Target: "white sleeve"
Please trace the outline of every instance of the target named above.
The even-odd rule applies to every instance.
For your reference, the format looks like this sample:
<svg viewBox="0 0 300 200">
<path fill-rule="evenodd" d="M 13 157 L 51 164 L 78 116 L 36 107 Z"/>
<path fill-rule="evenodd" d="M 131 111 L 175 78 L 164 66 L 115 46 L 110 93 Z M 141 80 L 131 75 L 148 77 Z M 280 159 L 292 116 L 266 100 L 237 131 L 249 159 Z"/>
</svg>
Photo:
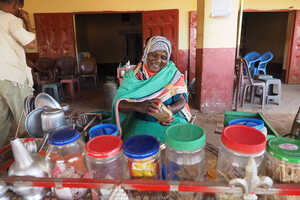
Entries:
<svg viewBox="0 0 300 200">
<path fill-rule="evenodd" d="M 12 20 L 10 20 L 9 25 L 9 30 L 12 35 L 16 41 L 17 40 L 21 45 L 25 46 L 31 42 L 35 39 L 35 34 L 27 31 L 23 26 L 23 22 L 22 19 L 16 18 Z"/>
</svg>

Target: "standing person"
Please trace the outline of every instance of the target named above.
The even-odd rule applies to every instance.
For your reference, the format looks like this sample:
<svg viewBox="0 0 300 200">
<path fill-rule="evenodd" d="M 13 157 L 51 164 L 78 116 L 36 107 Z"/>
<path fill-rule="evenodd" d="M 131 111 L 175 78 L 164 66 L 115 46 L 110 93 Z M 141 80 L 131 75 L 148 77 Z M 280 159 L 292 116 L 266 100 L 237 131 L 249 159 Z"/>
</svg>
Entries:
<svg viewBox="0 0 300 200">
<path fill-rule="evenodd" d="M 31 69 L 27 66 L 24 48 L 34 48 L 35 44 L 35 35 L 31 26 L 28 13 L 22 9 L 24 2 L 23 0 L 0 0 L 0 111 L 0 147 L 6 143 L 13 121 L 17 124 L 19 121 L 23 112 L 24 101 L 25 97 L 32 94 L 33 78 L 32 80 Z M 19 132 L 24 132 L 24 117 L 22 117 Z"/>
</svg>

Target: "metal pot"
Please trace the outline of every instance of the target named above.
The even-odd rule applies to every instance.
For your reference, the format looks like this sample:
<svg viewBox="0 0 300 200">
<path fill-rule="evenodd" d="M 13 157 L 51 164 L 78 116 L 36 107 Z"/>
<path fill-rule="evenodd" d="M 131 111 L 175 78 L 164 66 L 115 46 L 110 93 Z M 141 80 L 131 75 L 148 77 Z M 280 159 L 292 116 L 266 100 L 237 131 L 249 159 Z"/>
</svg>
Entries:
<svg viewBox="0 0 300 200">
<path fill-rule="evenodd" d="M 47 108 L 47 109 L 43 111 L 41 115 L 42 129 L 44 133 L 45 134 L 42 142 L 40 147 L 39 147 L 38 151 L 41 151 L 46 143 L 51 133 L 60 128 L 66 126 L 65 115 L 63 110 L 61 109 L 51 108 Z"/>
<path fill-rule="evenodd" d="M 42 129 L 44 133 L 52 133 L 54 130 L 59 128 L 65 125 L 66 124 L 65 119 L 65 115 L 63 110 L 61 109 L 49 108 L 45 110 L 44 110 L 41 115 Z"/>
</svg>

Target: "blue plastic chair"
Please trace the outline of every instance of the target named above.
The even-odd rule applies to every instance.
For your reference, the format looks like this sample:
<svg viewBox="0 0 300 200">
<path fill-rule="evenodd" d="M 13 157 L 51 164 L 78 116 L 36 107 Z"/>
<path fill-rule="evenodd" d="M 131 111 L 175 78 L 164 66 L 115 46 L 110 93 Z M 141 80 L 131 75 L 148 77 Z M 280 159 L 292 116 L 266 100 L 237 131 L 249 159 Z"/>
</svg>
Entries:
<svg viewBox="0 0 300 200">
<path fill-rule="evenodd" d="M 255 69 L 255 63 L 259 61 L 260 55 L 258 52 L 254 51 L 252 52 L 247 53 L 244 57 L 245 60 L 247 61 L 251 76 L 253 77 L 253 76 Z"/>
<path fill-rule="evenodd" d="M 254 76 L 259 75 L 261 71 L 264 75 L 266 75 L 266 71 L 267 65 L 273 58 L 275 56 L 271 53 L 273 52 L 267 52 L 262 55 L 261 55 L 259 59 L 259 63 L 258 67 L 254 69 Z"/>
</svg>

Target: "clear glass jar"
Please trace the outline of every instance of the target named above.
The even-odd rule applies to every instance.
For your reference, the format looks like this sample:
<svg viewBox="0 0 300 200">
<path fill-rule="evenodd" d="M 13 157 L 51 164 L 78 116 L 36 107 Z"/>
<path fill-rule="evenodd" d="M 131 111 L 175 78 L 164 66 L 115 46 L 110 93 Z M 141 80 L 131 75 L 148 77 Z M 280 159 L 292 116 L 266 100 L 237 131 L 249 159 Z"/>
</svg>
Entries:
<svg viewBox="0 0 300 200">
<path fill-rule="evenodd" d="M 122 175 L 122 165 L 123 167 L 121 150 L 122 148 L 122 141 L 119 137 L 115 136 L 107 135 L 99 136 L 94 138 L 87 143 L 86 148 L 86 163 L 88 168 L 89 174 L 92 178 L 101 179 L 121 179 Z"/>
<path fill-rule="evenodd" d="M 101 136 L 98 136 L 90 140 L 87 144 L 85 149 L 86 153 L 86 162 L 89 173 L 89 178 L 102 179 L 121 179 L 123 170 L 123 159 L 121 151 L 122 147 L 122 141 L 119 137 L 110 135 L 105 135 Z M 92 189 L 92 196 L 101 196 L 101 199 L 107 199 L 112 191 L 112 186 L 103 186 L 100 190 Z"/>
<path fill-rule="evenodd" d="M 245 171 L 250 157 L 253 157 L 256 163 L 258 170 L 258 176 L 262 173 L 264 157 L 265 150 L 266 144 L 266 136 L 260 131 L 254 128 L 248 126 L 242 125 L 232 125 L 225 127 L 222 133 L 221 140 L 221 146 L 219 150 L 218 156 L 217 169 L 217 174 L 216 181 L 226 183 L 235 178 L 245 178 Z M 242 198 L 241 196 L 230 194 L 217 194 L 217 199 L 224 200 L 230 199 L 234 200 L 238 200 Z"/>
<path fill-rule="evenodd" d="M 204 147 L 198 149 L 194 151 L 178 151 L 173 149 L 169 147 L 168 146 L 166 150 L 167 162 L 167 179 L 169 180 L 180 181 L 203 181 L 204 176 L 206 171 L 205 168 L 205 152 Z"/>
<path fill-rule="evenodd" d="M 264 158 L 264 154 L 265 150 L 257 154 L 245 154 L 236 152 L 226 147 L 221 143 L 221 147 L 220 147 L 218 155 L 217 170 L 217 181 L 225 181 L 227 182 L 235 178 L 244 178 L 245 174 L 245 169 L 247 164 L 250 157 L 254 157 L 256 163 L 258 167 L 258 173 L 261 174 L 262 172 Z"/>
<path fill-rule="evenodd" d="M 269 177 L 277 184 L 296 184 L 300 183 L 300 141 L 289 138 L 275 137 L 277 138 L 271 138 L 268 142 L 267 151 L 265 161 L 264 175 Z M 267 196 L 268 199 L 273 200 L 294 200 L 299 199 L 299 196 L 277 196 Z"/>
<path fill-rule="evenodd" d="M 130 138 L 124 143 L 123 147 L 123 151 L 125 159 L 125 169 L 127 173 L 125 176 L 127 178 L 132 178 L 155 179 L 159 179 L 160 177 L 159 143 L 153 136 L 145 135 L 138 135 Z"/>
<path fill-rule="evenodd" d="M 204 129 L 198 126 L 190 124 L 179 124 L 169 127 L 166 131 L 166 139 L 165 139 L 167 147 L 166 150 L 167 179 L 175 181 L 203 181 L 205 170 L 205 133 Z"/>
<path fill-rule="evenodd" d="M 49 160 L 51 163 L 51 172 L 50 176 L 54 178 L 88 178 L 88 173 L 84 161 L 84 144 L 80 138 L 80 134 L 77 130 L 69 129 L 63 129 L 53 133 L 50 137 L 49 142 L 49 147 L 46 153 L 46 160 Z M 76 199 L 83 198 L 87 191 L 87 188 L 65 188 L 54 188 L 55 194 L 58 198 L 63 200 Z"/>
<path fill-rule="evenodd" d="M 165 141 L 167 146 L 166 151 L 166 158 L 167 180 L 174 181 L 204 181 L 204 176 L 206 172 L 205 167 L 205 133 L 204 129 L 198 126 L 190 124 L 178 124 L 168 128 L 166 131 L 166 137 Z M 175 196 L 179 199 L 193 199 L 198 200 L 202 199 L 202 193 L 182 192 L 171 192 L 170 194 Z"/>
</svg>

